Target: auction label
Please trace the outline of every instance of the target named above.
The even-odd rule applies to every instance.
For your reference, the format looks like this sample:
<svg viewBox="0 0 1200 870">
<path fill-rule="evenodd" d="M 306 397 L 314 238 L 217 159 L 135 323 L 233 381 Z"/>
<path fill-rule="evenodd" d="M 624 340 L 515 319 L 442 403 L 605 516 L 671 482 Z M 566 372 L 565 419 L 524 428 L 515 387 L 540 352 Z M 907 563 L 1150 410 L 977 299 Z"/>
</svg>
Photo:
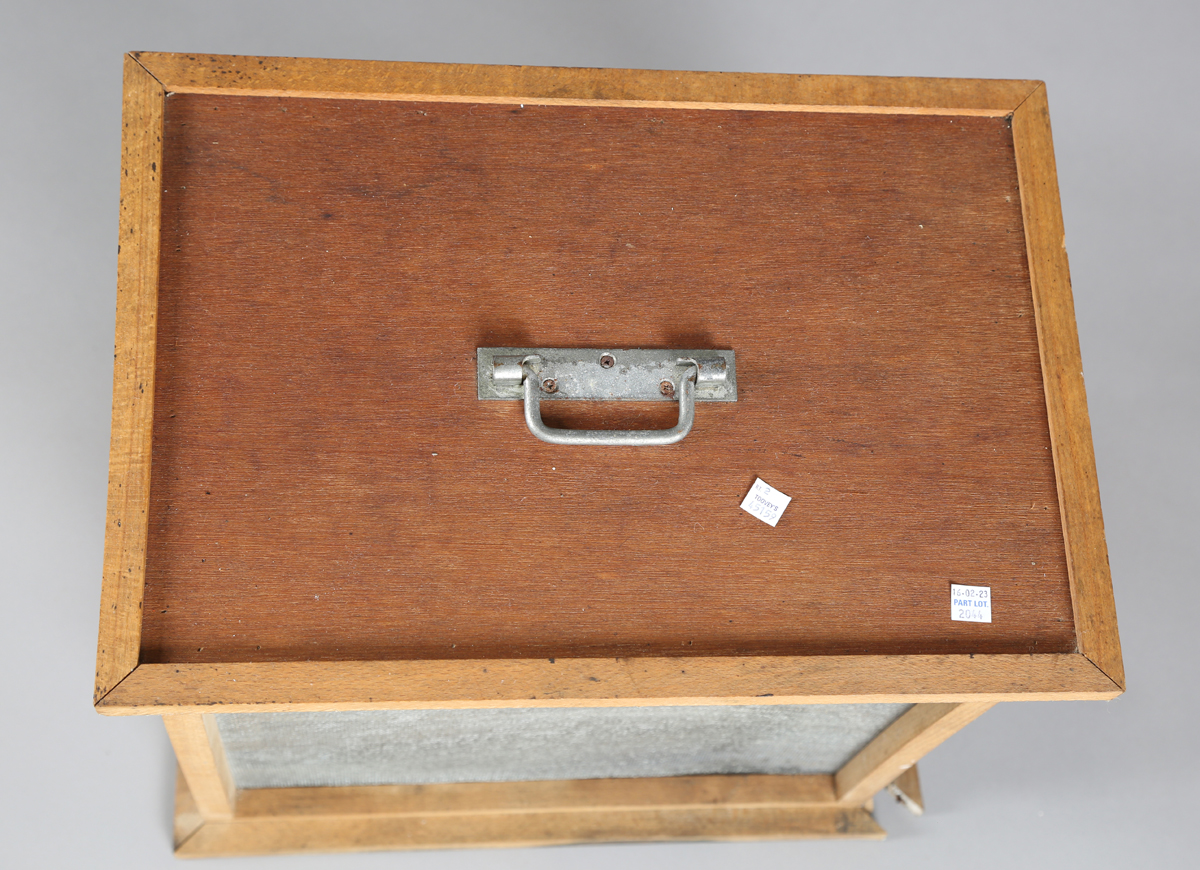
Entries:
<svg viewBox="0 0 1200 870">
<path fill-rule="evenodd" d="M 951 584 L 951 619 L 955 621 L 965 621 L 991 623 L 991 600 L 990 587 Z"/>
<path fill-rule="evenodd" d="M 741 504 L 741 508 L 771 526 L 775 527 L 784 510 L 791 501 L 791 497 L 775 489 L 760 479 L 756 478 L 755 482 Z"/>
</svg>

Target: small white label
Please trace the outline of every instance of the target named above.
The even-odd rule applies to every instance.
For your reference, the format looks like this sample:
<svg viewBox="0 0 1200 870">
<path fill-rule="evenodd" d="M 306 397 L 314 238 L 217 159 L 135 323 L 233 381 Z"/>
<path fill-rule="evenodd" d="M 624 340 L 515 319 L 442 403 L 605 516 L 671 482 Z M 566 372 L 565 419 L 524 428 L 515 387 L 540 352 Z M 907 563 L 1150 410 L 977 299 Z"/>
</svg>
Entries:
<svg viewBox="0 0 1200 870">
<path fill-rule="evenodd" d="M 776 526 L 784 510 L 792 498 L 775 489 L 761 480 L 757 479 L 741 504 L 741 508 L 773 527 Z"/>
<path fill-rule="evenodd" d="M 955 621 L 966 621 L 991 623 L 991 600 L 990 587 L 951 584 L 951 619 Z"/>
</svg>

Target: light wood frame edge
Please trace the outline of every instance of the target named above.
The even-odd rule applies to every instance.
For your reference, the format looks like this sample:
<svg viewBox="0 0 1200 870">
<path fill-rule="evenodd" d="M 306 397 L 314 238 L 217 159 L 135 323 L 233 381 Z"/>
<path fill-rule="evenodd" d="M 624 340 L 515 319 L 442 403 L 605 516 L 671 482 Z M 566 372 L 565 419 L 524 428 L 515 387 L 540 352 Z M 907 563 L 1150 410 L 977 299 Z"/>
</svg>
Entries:
<svg viewBox="0 0 1200 870">
<path fill-rule="evenodd" d="M 830 806 L 837 803 L 833 774 L 825 775 L 716 775 L 617 779 L 602 779 L 331 787 L 264 788 L 239 791 L 237 813 L 240 818 L 290 816 L 309 817 L 391 815 L 425 816 L 467 814 L 516 814 L 536 812 L 590 812 L 613 809 L 681 809 L 686 807 L 717 805 L 740 808 L 806 806 Z"/>
<path fill-rule="evenodd" d="M 236 785 L 227 763 L 215 717 L 211 714 L 178 714 L 163 716 L 163 722 L 175 753 L 180 774 L 186 779 L 194 809 L 206 820 L 232 818 L 236 799 Z"/>
<path fill-rule="evenodd" d="M 1123 691 L 1125 679 L 1104 529 L 1065 241 L 1046 90 L 1042 84 L 1013 113 L 1012 128 L 1042 369 L 1078 649 Z"/>
<path fill-rule="evenodd" d="M 173 93 L 217 93 L 243 95 L 401 100 L 552 105 L 588 105 L 805 111 L 835 111 L 1006 116 L 1040 83 L 1034 81 L 898 77 L 832 76 L 424 63 L 134 52 L 133 56 Z"/>
<path fill-rule="evenodd" d="M 839 802 L 845 805 L 861 805 L 897 779 L 927 753 L 995 705 L 991 702 L 917 704 L 877 736 L 835 774 L 835 784 Z"/>
<path fill-rule="evenodd" d="M 122 259 L 119 286 L 127 297 L 119 304 L 109 514 L 96 689 L 97 708 L 111 714 L 163 713 L 163 705 L 184 709 L 361 709 L 414 706 L 516 706 L 528 703 L 579 705 L 630 703 L 812 703 L 866 700 L 948 701 L 1115 697 L 1124 681 L 1109 680 L 1096 658 L 1111 667 L 1111 645 L 1090 643 L 1108 623 L 1115 642 L 1115 617 L 1092 619 L 1091 609 L 1105 602 L 1073 556 L 1067 505 L 1075 489 L 1064 487 L 1062 467 L 1085 480 L 1091 440 L 1085 432 L 1086 453 L 1055 450 L 1077 628 L 1087 625 L 1089 641 L 1079 643 L 1090 668 L 1065 656 L 978 656 L 981 665 L 1040 661 L 1042 666 L 1001 673 L 975 668 L 965 656 L 741 658 L 681 662 L 710 683 L 698 691 L 693 680 L 666 682 L 658 692 L 598 693 L 586 684 L 555 691 L 560 673 L 530 674 L 497 693 L 495 679 L 480 679 L 476 662 L 371 662 L 293 663 L 316 668 L 306 675 L 330 686 L 355 685 L 354 700 L 336 702 L 302 686 L 275 689 L 277 702 L 246 695 L 267 673 L 278 679 L 287 665 L 138 665 L 149 477 L 159 216 L 157 163 L 161 158 L 162 101 L 170 91 L 408 99 L 419 84 L 425 99 L 445 99 L 452 91 L 478 91 L 497 100 L 537 99 L 611 105 L 665 103 L 717 108 L 788 107 L 1013 115 L 1023 202 L 1027 189 L 1037 208 L 1026 204 L 1026 229 L 1036 297 L 1054 300 L 1056 266 L 1042 267 L 1041 252 L 1058 203 L 1047 119 L 1043 137 L 1036 113 L 1018 111 L 1044 90 L 1040 82 L 881 78 L 465 66 L 135 53 L 126 58 L 126 117 L 143 121 L 123 153 L 122 235 L 135 229 L 146 242 Z M 746 693 L 742 683 L 732 683 L 720 672 L 753 670 L 764 661 L 822 673 L 817 679 L 757 680 L 785 691 Z M 1074 331 L 1068 287 L 1065 325 L 1059 305 L 1049 316 L 1036 305 L 1044 369 L 1055 337 L 1069 346 Z M 870 679 L 889 663 L 924 661 L 929 668 L 903 668 L 907 682 Z M 675 659 L 612 660 L 618 678 L 636 661 L 674 670 Z M 397 692 L 395 673 L 404 670 L 421 685 L 416 692 Z M 492 661 L 493 669 L 528 667 L 528 660 Z M 423 668 L 441 672 L 442 687 L 428 687 Z M 1066 416 L 1051 409 L 1051 434 L 1063 430 Z M 191 691 L 171 690 L 171 681 L 187 683 Z M 930 676 L 950 677 L 940 686 L 930 685 Z M 136 207 L 125 205 L 126 181 Z M 597 669 L 601 660 L 572 660 Z M 820 666 L 833 660 L 835 675 Z M 711 102 L 714 91 L 729 102 Z M 961 676 L 977 680 L 975 691 Z M 1046 377 L 1048 407 L 1053 391 Z"/>
<path fill-rule="evenodd" d="M 159 715 L 169 712 L 247 712 L 567 706 L 632 706 L 896 702 L 925 703 L 1108 699 L 1121 690 L 1089 660 L 1079 655 L 946 656 L 685 657 L 677 658 L 480 660 L 194 664 L 142 664 L 96 708 L 108 715 Z"/>
<path fill-rule="evenodd" d="M 98 701 L 137 667 L 140 648 L 147 529 L 153 411 L 161 197 L 160 182 L 164 96 L 162 85 L 132 58 L 126 56 L 123 77 L 122 143 L 117 298 L 111 443 L 94 700 Z"/>
<path fill-rule="evenodd" d="M 884 839 L 885 835 L 868 809 L 833 806 L 759 807 L 692 806 L 677 808 L 527 813 L 516 815 L 489 813 L 474 815 L 412 816 L 235 818 L 223 821 L 200 822 L 177 843 L 175 854 L 178 858 L 223 857 L 329 852 L 466 848 L 508 848 L 617 842 L 754 841 L 814 839 Z"/>
</svg>

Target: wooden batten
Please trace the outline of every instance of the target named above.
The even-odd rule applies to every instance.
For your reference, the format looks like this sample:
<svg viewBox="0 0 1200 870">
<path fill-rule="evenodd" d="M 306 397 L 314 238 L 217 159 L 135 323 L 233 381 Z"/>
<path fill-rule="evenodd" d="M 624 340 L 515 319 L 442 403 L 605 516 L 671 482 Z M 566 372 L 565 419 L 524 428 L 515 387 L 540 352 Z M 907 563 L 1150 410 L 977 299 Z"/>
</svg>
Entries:
<svg viewBox="0 0 1200 870">
<path fill-rule="evenodd" d="M 117 301 L 112 424 L 101 607 L 94 699 L 98 701 L 137 666 L 141 640 L 142 600 L 146 552 L 155 366 L 157 291 L 159 256 L 163 111 L 164 91 L 160 83 L 132 58 L 125 58 Z"/>
<path fill-rule="evenodd" d="M 488 815 L 475 817 L 307 819 L 278 818 L 205 823 L 176 848 L 177 858 L 323 852 L 422 849 L 522 847 L 617 842 L 691 841 L 698 842 L 828 839 L 884 839 L 884 833 L 866 809 L 833 807 L 749 810 L 705 807 L 680 810 L 638 810 L 602 813 L 531 813 L 518 816 Z"/>
<path fill-rule="evenodd" d="M 913 764 L 912 766 L 904 770 L 899 777 L 887 786 L 887 791 L 915 815 L 923 815 L 925 810 L 917 764 Z"/>
<path fill-rule="evenodd" d="M 480 815 L 496 813 L 519 814 L 550 812 L 593 812 L 630 809 L 679 810 L 691 807 L 718 806 L 743 809 L 829 806 L 837 802 L 832 775 L 783 776 L 721 775 L 628 779 L 611 779 L 344 787 L 326 788 L 268 788 L 240 792 L 236 811 L 239 818 L 275 817 L 402 816 Z"/>
<path fill-rule="evenodd" d="M 166 711 L 229 712 L 549 706 L 639 706 L 664 705 L 994 701 L 1108 699 L 1121 691 L 1093 664 L 1081 655 L 1041 655 L 1037 656 L 962 656 L 765 658 L 761 657 L 517 660 L 512 661 L 341 662 L 183 665 L 144 665 L 97 706 L 100 712 L 112 715 L 159 715 Z"/>
<path fill-rule="evenodd" d="M 177 764 L 174 797 L 174 811 L 173 840 L 176 849 L 205 823 L 206 819 L 200 812 L 187 782 L 186 776 Z"/>
<path fill-rule="evenodd" d="M 1091 433 L 1076 324 L 1045 87 L 1041 85 L 1013 112 L 1013 134 L 1043 374 L 1077 637 L 1080 651 L 1124 690 L 1125 682 Z"/>
<path fill-rule="evenodd" d="M 838 771 L 835 778 L 839 802 L 849 806 L 859 806 L 902 775 L 904 771 L 914 766 L 920 758 L 988 710 L 994 704 L 974 702 L 955 704 L 917 704 L 874 739 Z"/>
<path fill-rule="evenodd" d="M 162 717 L 174 750 L 181 774 L 186 779 L 191 801 L 196 811 L 205 819 L 231 818 L 236 800 L 236 787 L 227 763 L 215 720 L 210 714 L 177 714 Z"/>
<path fill-rule="evenodd" d="M 799 75 L 419 63 L 136 52 L 132 56 L 162 82 L 168 92 L 213 94 L 517 104 L 629 106 L 728 110 L 821 111 L 1006 116 L 1040 84 L 1036 81 L 932 78 Z"/>
<path fill-rule="evenodd" d="M 240 792 L 234 815 L 199 820 L 186 782 L 181 775 L 177 789 L 176 854 L 181 857 L 391 849 L 507 847 L 621 841 L 693 840 L 720 841 L 775 839 L 850 838 L 881 839 L 884 835 L 866 807 L 837 806 L 831 776 L 727 776 L 330 788 L 263 789 Z"/>
</svg>

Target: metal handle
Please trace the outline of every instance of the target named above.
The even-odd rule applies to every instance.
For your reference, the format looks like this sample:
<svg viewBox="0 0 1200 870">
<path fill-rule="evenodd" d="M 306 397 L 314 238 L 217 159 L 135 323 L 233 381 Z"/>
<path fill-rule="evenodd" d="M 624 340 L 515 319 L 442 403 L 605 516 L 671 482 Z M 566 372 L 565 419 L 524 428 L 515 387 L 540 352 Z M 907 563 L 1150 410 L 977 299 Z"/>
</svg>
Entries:
<svg viewBox="0 0 1200 870">
<path fill-rule="evenodd" d="M 478 399 L 524 401 L 525 422 L 530 432 L 541 441 L 563 445 L 657 446 L 678 443 L 692 431 L 697 403 L 725 403 L 738 401 L 734 350 L 705 349 L 476 348 Z M 541 403 L 549 401 L 679 402 L 678 423 L 666 430 L 573 430 L 548 427 L 541 418 Z"/>
<path fill-rule="evenodd" d="M 622 446 L 657 446 L 677 443 L 687 436 L 693 427 L 695 416 L 695 394 L 698 365 L 689 359 L 690 369 L 681 377 L 678 392 L 679 415 L 677 424 L 670 429 L 656 430 L 573 430 L 547 427 L 543 422 L 540 411 L 541 391 L 538 374 L 528 364 L 522 363 L 525 420 L 529 431 L 537 438 L 548 443 L 566 445 Z"/>
</svg>

